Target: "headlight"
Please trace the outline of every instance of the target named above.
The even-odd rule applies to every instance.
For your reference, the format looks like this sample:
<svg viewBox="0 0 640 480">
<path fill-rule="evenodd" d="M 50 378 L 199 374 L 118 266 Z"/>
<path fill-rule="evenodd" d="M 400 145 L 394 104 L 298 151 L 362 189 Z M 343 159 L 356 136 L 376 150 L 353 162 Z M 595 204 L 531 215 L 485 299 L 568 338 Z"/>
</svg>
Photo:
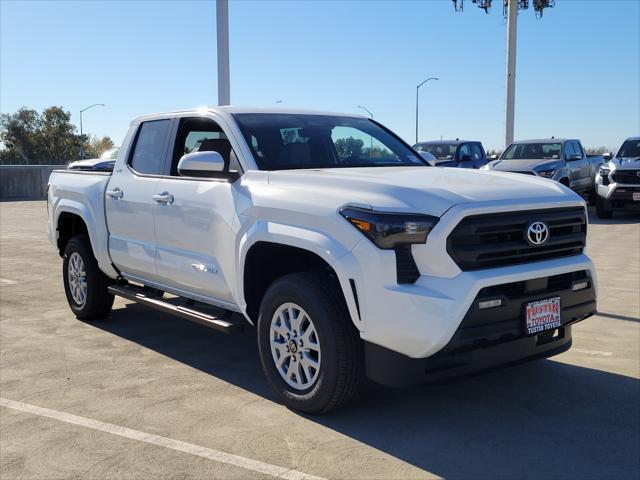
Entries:
<svg viewBox="0 0 640 480">
<path fill-rule="evenodd" d="M 548 170 L 540 171 L 537 172 L 538 175 L 547 178 L 552 178 L 557 170 L 553 169 L 552 170 Z"/>
<path fill-rule="evenodd" d="M 340 210 L 340 214 L 371 241 L 381 249 L 394 249 L 397 245 L 408 244 L 426 244 L 427 237 L 439 219 L 430 215 L 377 212 L 353 207 L 347 207 Z"/>
<path fill-rule="evenodd" d="M 610 173 L 610 169 L 606 167 L 602 166 L 600 166 L 598 172 L 600 176 L 608 176 Z"/>
</svg>

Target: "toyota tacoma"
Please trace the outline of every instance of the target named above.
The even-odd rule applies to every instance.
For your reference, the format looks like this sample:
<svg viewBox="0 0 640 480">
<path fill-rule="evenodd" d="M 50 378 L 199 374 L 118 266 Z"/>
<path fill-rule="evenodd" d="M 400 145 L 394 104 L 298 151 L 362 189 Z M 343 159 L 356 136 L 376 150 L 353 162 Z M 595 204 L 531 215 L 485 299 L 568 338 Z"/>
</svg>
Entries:
<svg viewBox="0 0 640 480">
<path fill-rule="evenodd" d="M 596 213 L 599 218 L 611 218 L 614 212 L 640 212 L 640 137 L 631 137 L 626 139 L 613 159 L 610 155 L 605 155 L 607 162 L 601 165 L 595 179 L 595 184 L 597 192 L 596 205 Z"/>
<path fill-rule="evenodd" d="M 64 290 L 74 316 L 86 321 L 108 316 L 116 295 L 229 334 L 250 326 L 256 327 L 259 355 L 267 379 L 288 407 L 310 413 L 327 412 L 351 401 L 365 376 L 392 387 L 418 385 L 563 352 L 571 346 L 572 325 L 596 312 L 596 279 L 594 266 L 585 253 L 587 218 L 584 200 L 563 185 L 534 177 L 489 171 L 431 168 L 414 149 L 385 127 L 369 118 L 342 114 L 221 107 L 157 114 L 132 121 L 112 172 L 59 170 L 51 174 L 48 191 L 48 233 L 62 259 Z"/>
</svg>

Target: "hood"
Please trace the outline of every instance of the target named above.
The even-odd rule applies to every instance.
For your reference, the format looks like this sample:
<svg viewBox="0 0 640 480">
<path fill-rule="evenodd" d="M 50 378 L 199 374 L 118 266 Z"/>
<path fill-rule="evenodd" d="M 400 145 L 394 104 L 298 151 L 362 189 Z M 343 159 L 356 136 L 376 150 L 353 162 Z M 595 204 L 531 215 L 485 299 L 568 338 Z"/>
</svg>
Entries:
<svg viewBox="0 0 640 480">
<path fill-rule="evenodd" d="M 454 205 L 463 203 L 500 201 L 507 199 L 514 201 L 558 201 L 567 199 L 567 190 L 558 183 L 536 177 L 470 169 L 456 169 L 433 167 L 377 167 L 373 168 L 351 168 L 269 171 L 269 185 L 283 189 L 282 194 L 317 204 L 331 204 L 332 209 L 348 204 L 357 205 L 382 211 L 417 212 L 440 216 Z"/>
<path fill-rule="evenodd" d="M 558 164 L 560 160 L 558 159 L 525 159 L 521 160 L 495 160 L 489 164 L 491 169 L 501 171 L 529 171 L 538 170 L 555 169 L 559 168 Z"/>
<path fill-rule="evenodd" d="M 640 169 L 640 157 L 615 157 L 609 161 L 609 164 L 613 166 L 616 170 L 635 170 Z"/>
</svg>

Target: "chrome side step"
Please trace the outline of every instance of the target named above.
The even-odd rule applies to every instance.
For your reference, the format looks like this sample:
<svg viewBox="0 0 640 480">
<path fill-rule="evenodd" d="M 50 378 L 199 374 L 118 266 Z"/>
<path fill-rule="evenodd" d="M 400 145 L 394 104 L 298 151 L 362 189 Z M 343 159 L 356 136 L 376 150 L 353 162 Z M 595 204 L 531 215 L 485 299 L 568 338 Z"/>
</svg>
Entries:
<svg viewBox="0 0 640 480">
<path fill-rule="evenodd" d="M 220 318 L 201 311 L 179 305 L 175 305 L 146 293 L 143 288 L 130 285 L 113 285 L 108 288 L 110 294 L 122 297 L 166 313 L 172 314 L 216 330 L 225 333 L 237 333 L 243 331 L 243 325 L 239 323 L 232 323 Z"/>
</svg>

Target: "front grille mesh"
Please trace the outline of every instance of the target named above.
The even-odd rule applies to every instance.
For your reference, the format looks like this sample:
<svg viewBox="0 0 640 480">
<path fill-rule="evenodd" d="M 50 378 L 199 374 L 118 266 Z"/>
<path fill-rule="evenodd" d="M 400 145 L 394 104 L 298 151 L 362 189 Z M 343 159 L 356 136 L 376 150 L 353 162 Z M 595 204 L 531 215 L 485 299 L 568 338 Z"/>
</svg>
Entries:
<svg viewBox="0 0 640 480">
<path fill-rule="evenodd" d="M 613 173 L 612 177 L 613 181 L 617 183 L 628 184 L 637 185 L 635 184 L 640 184 L 640 176 L 638 176 L 639 170 L 618 170 Z"/>
<path fill-rule="evenodd" d="M 449 236 L 447 244 L 448 253 L 462 270 L 472 270 L 525 263 L 581 253 L 585 246 L 587 225 L 585 211 L 581 206 L 570 208 L 535 210 L 477 215 L 464 218 Z M 540 246 L 531 246 L 526 238 L 526 232 L 529 225 L 536 221 L 543 221 L 549 228 L 550 234 L 548 240 Z"/>
</svg>

